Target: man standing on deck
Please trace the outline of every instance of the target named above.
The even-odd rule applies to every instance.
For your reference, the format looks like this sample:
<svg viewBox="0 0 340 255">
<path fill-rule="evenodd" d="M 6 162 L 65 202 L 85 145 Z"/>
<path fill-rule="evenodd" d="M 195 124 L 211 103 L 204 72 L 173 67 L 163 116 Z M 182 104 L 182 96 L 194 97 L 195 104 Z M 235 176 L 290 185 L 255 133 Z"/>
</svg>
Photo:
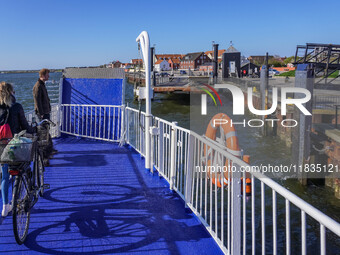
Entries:
<svg viewBox="0 0 340 255">
<path fill-rule="evenodd" d="M 50 70 L 45 68 L 40 70 L 39 74 L 39 78 L 33 88 L 33 93 L 35 108 L 35 112 L 39 120 L 40 121 L 44 119 L 46 119 L 50 120 L 51 107 L 49 98 L 45 83 L 49 78 L 49 76 Z M 57 151 L 53 149 L 52 139 L 51 138 L 49 134 L 49 144 L 46 149 L 44 153 L 44 162 L 45 166 L 49 166 L 49 157 L 54 154 L 58 152 Z"/>
</svg>

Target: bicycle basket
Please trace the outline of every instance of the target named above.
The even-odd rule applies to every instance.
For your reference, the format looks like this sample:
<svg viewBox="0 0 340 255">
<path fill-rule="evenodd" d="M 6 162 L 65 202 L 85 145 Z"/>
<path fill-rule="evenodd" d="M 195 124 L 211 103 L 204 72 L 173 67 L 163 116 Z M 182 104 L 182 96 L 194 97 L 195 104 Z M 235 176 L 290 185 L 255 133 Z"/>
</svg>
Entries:
<svg viewBox="0 0 340 255">
<path fill-rule="evenodd" d="M 33 150 L 33 144 L 31 139 L 25 137 L 21 137 L 17 135 L 15 135 L 13 139 L 10 140 L 8 144 L 0 144 L 1 158 L 1 162 L 17 162 L 30 161 L 32 160 Z"/>
</svg>

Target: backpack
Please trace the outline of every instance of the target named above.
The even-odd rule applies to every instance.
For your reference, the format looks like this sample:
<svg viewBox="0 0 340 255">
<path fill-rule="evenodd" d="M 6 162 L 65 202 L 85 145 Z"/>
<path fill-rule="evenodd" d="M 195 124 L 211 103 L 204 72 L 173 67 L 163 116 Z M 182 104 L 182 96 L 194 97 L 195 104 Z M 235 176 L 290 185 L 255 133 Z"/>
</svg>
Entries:
<svg viewBox="0 0 340 255">
<path fill-rule="evenodd" d="M 5 120 L 5 124 L 4 125 L 0 125 L 0 139 L 7 139 L 5 138 L 9 139 L 13 138 L 13 137 L 9 124 L 7 123 L 9 114 L 9 110 L 7 107 L 6 110 L 7 115 Z"/>
</svg>

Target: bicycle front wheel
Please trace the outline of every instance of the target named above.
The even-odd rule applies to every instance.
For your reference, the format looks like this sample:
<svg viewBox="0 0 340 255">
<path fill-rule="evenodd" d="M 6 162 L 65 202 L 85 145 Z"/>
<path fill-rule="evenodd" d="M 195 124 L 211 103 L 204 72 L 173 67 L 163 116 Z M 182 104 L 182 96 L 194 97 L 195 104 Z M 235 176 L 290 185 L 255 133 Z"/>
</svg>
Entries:
<svg viewBox="0 0 340 255">
<path fill-rule="evenodd" d="M 13 192 L 14 195 L 12 212 L 13 216 L 13 229 L 16 242 L 20 245 L 24 243 L 26 239 L 28 231 L 30 219 L 30 206 L 29 185 L 29 181 L 27 175 L 23 174 L 22 176 L 16 176 Z"/>
</svg>

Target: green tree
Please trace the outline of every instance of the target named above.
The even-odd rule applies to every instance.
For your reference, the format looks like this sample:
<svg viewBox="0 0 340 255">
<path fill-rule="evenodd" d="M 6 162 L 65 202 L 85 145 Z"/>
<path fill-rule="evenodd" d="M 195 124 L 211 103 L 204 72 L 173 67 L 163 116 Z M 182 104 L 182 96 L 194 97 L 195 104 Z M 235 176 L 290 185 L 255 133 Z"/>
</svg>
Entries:
<svg viewBox="0 0 340 255">
<path fill-rule="evenodd" d="M 269 66 L 280 67 L 285 66 L 283 62 L 277 59 L 272 59 L 274 58 L 270 59 L 269 58 L 268 64 Z"/>
<path fill-rule="evenodd" d="M 290 56 L 292 57 L 289 57 L 284 60 L 284 64 L 287 65 L 289 63 L 290 63 L 294 62 L 295 56 Z"/>
</svg>

